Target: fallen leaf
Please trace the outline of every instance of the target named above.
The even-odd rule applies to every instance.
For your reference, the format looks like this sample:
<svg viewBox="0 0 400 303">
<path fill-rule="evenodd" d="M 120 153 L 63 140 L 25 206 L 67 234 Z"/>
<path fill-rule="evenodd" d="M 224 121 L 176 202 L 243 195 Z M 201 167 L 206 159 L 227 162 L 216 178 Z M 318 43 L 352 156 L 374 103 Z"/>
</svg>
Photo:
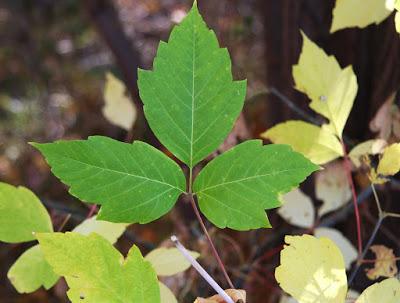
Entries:
<svg viewBox="0 0 400 303">
<path fill-rule="evenodd" d="M 240 290 L 234 289 L 228 289 L 224 291 L 232 298 L 232 300 L 236 303 L 246 303 L 246 293 L 244 290 L 238 289 Z M 199 298 L 199 297 L 193 302 L 196 303 L 225 303 L 226 301 L 219 295 L 214 295 L 214 296 L 207 298 Z"/>
<path fill-rule="evenodd" d="M 377 173 L 380 175 L 387 176 L 394 175 L 399 172 L 400 168 L 400 143 L 395 143 L 385 148 L 382 157 L 379 162 L 377 170 Z"/>
<path fill-rule="evenodd" d="M 320 208 L 318 212 L 320 216 L 335 210 L 339 208 L 348 203 L 351 197 L 351 192 L 346 173 L 344 169 L 342 161 L 337 161 L 327 165 L 325 169 L 317 173 L 316 180 L 315 191 L 316 197 L 320 200 L 322 200 L 323 204 Z"/>
<path fill-rule="evenodd" d="M 344 302 L 347 291 L 347 280 L 344 261 L 340 250 L 333 241 L 327 238 L 323 238 L 319 239 L 310 235 L 304 235 L 300 236 L 286 236 L 285 241 L 287 244 L 281 252 L 281 263 L 275 272 L 275 276 L 282 289 L 296 299 L 301 303 L 339 303 Z"/>
<path fill-rule="evenodd" d="M 133 103 L 130 99 L 125 93 L 125 87 L 122 81 L 118 80 L 112 73 L 107 73 L 106 78 L 106 82 L 104 92 L 104 99 L 105 103 L 102 110 L 103 114 L 107 120 L 111 123 L 120 127 L 128 131 L 131 129 L 136 119 L 137 114 L 136 109 Z"/>
<path fill-rule="evenodd" d="M 311 199 L 300 190 L 299 189 L 295 189 L 290 192 L 286 194 L 282 198 L 283 204 L 278 210 L 278 214 L 290 224 L 296 226 L 306 228 L 310 228 L 314 225 L 315 211 L 314 206 Z"/>
<path fill-rule="evenodd" d="M 341 232 L 335 229 L 331 228 L 320 227 L 314 230 L 314 235 L 318 238 L 326 237 L 330 239 L 338 246 L 342 253 L 344 258 L 346 269 L 350 269 L 352 263 L 356 260 L 358 255 L 357 250 L 350 241 L 346 238 L 344 236 Z"/>
<path fill-rule="evenodd" d="M 374 268 L 366 270 L 367 277 L 371 280 L 375 280 L 381 277 L 387 277 L 392 278 L 397 274 L 398 270 L 396 263 L 396 257 L 393 252 L 393 249 L 390 249 L 383 245 L 374 245 L 369 248 L 376 256 L 376 260 L 374 264 Z"/>
<path fill-rule="evenodd" d="M 360 297 L 356 301 L 355 303 L 375 303 L 379 302 L 386 303 L 396 303 L 400 302 L 400 282 L 395 278 L 392 278 L 381 281 L 383 282 L 373 284 L 363 291 Z"/>
<path fill-rule="evenodd" d="M 357 145 L 350 151 L 349 156 L 352 162 L 355 166 L 357 168 L 361 166 L 363 157 L 367 156 L 368 155 L 376 155 L 382 153 L 387 144 L 386 140 L 380 139 L 377 139 L 373 140 L 369 140 L 361 143 Z"/>
<path fill-rule="evenodd" d="M 395 93 L 392 93 L 378 110 L 375 115 L 373 119 L 369 122 L 369 127 L 372 132 L 379 132 L 378 137 L 387 141 L 391 137 L 393 118 L 392 113 L 393 109 L 393 105 L 395 97 Z"/>
</svg>

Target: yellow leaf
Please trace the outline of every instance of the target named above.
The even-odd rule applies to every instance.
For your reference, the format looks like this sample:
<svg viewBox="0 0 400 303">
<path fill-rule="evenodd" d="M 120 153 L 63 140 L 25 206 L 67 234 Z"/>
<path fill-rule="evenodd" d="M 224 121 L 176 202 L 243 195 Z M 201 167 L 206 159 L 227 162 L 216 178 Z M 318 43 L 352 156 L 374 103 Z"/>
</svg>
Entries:
<svg viewBox="0 0 400 303">
<path fill-rule="evenodd" d="M 379 283 L 375 283 L 362 292 L 361 296 L 357 299 L 355 303 L 375 303 L 379 302 L 386 303 L 396 303 L 400 302 L 400 282 L 395 278 L 391 278 L 383 281 Z"/>
<path fill-rule="evenodd" d="M 396 143 L 387 147 L 384 151 L 382 157 L 379 162 L 377 172 L 381 175 L 387 176 L 396 174 L 400 169 L 400 143 Z"/>
<path fill-rule="evenodd" d="M 397 32 L 399 32 L 400 34 L 400 0 L 396 0 L 394 6 L 394 7 L 396 10 L 395 20 L 395 24 Z"/>
<path fill-rule="evenodd" d="M 357 92 L 357 80 L 351 65 L 342 70 L 333 56 L 329 56 L 321 49 L 303 34 L 303 47 L 298 64 L 293 67 L 293 76 L 298 90 L 307 94 L 311 101 L 310 106 L 313 110 L 330 120 L 329 127 L 331 131 L 341 138 L 343 130 L 354 102 Z"/>
<path fill-rule="evenodd" d="M 364 156 L 370 155 L 374 155 L 382 153 L 384 148 L 387 144 L 386 140 L 381 139 L 378 139 L 374 140 L 369 140 L 361 143 L 356 146 L 350 151 L 349 156 L 351 160 L 356 167 L 360 167 L 362 163 L 361 163 L 360 159 L 361 161 Z"/>
<path fill-rule="evenodd" d="M 270 140 L 274 143 L 281 144 L 288 144 L 296 151 L 301 153 L 306 157 L 316 164 L 324 164 L 343 155 L 342 147 L 337 137 L 324 128 L 318 127 L 312 124 L 301 121 L 294 120 L 281 123 L 273 127 L 261 134 L 262 137 Z"/>
<path fill-rule="evenodd" d="M 396 263 L 397 262 L 396 257 L 393 252 L 393 249 L 390 249 L 383 245 L 374 245 L 369 248 L 376 255 L 376 259 L 374 264 L 374 268 L 368 269 L 367 272 L 367 277 L 371 280 L 375 280 L 381 277 L 389 277 L 389 278 L 393 277 L 397 274 L 398 270 Z"/>
<path fill-rule="evenodd" d="M 177 303 L 176 297 L 175 296 L 171 290 L 164 284 L 161 282 L 159 282 L 160 291 L 160 295 L 161 303 Z"/>
<path fill-rule="evenodd" d="M 229 295 L 227 296 L 231 297 L 234 302 L 237 302 L 246 303 L 246 293 L 244 290 L 240 289 L 228 289 L 224 291 Z M 225 300 L 219 295 L 214 295 L 214 296 L 204 299 L 206 298 L 198 298 L 193 302 L 196 303 L 225 303 Z"/>
<path fill-rule="evenodd" d="M 391 13 L 393 9 L 393 0 L 336 0 L 336 4 L 333 13 L 333 19 L 330 31 L 332 33 L 343 28 L 354 27 L 363 28 L 371 24 L 378 24 L 388 17 Z"/>
<path fill-rule="evenodd" d="M 341 72 L 341 68 L 338 62 L 333 56 L 329 56 L 302 32 L 301 32 L 303 39 L 303 44 L 301 53 L 297 65 L 293 65 L 292 72 L 294 78 L 296 89 L 306 94 L 310 98 L 312 102 L 316 102 L 320 100 L 325 100 L 329 92 L 332 85 L 336 80 Z"/>
<path fill-rule="evenodd" d="M 286 236 L 285 241 L 287 244 L 281 252 L 281 265 L 275 270 L 275 276 L 282 289 L 296 299 L 301 303 L 343 303 L 345 299 L 347 291 L 347 279 L 343 257 L 339 249 L 330 239 L 326 238 L 318 239 L 309 235 L 303 235 L 301 236 Z"/>
<path fill-rule="evenodd" d="M 337 161 L 327 165 L 324 170 L 318 172 L 316 176 L 315 192 L 317 199 L 322 200 L 323 203 L 318 212 L 320 217 L 343 206 L 349 202 L 351 197 L 351 192 L 346 173 L 342 161 Z"/>
<path fill-rule="evenodd" d="M 124 84 L 111 73 L 107 73 L 106 77 L 106 81 L 104 93 L 104 99 L 105 103 L 102 110 L 105 117 L 109 122 L 122 128 L 129 131 L 132 127 L 136 119 L 137 114 L 136 109 L 129 97 L 125 96 L 125 88 Z"/>
<path fill-rule="evenodd" d="M 306 195 L 299 189 L 295 189 L 281 197 L 284 202 L 282 206 L 278 210 L 278 214 L 288 222 L 292 225 L 301 227 L 306 228 L 311 228 L 314 223 L 315 211 L 314 206 L 310 198 Z"/>
<path fill-rule="evenodd" d="M 346 238 L 344 236 L 341 232 L 335 229 L 331 228 L 320 227 L 314 230 L 314 235 L 318 238 L 326 237 L 330 239 L 338 246 L 342 253 L 345 263 L 346 269 L 350 269 L 351 263 L 356 260 L 358 255 L 357 250 L 350 241 Z"/>
<path fill-rule="evenodd" d="M 190 267 L 191 265 L 186 259 L 180 252 L 177 248 L 166 248 L 162 247 L 153 250 L 146 255 L 145 259 L 151 263 L 156 272 L 160 276 L 168 276 L 176 274 L 184 271 Z M 198 252 L 190 251 L 191 255 L 195 258 L 199 257 Z"/>
</svg>

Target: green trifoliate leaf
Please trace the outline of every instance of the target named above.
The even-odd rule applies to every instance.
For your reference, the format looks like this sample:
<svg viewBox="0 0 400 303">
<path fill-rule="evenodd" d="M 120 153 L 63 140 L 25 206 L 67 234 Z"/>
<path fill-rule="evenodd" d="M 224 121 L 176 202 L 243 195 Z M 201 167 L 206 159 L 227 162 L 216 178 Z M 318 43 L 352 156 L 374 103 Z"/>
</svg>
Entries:
<svg viewBox="0 0 400 303">
<path fill-rule="evenodd" d="M 45 208 L 35 194 L 25 187 L 17 187 L 4 183 L 0 183 L 0 241 L 11 243 L 17 243 L 35 240 L 34 232 L 52 232 L 53 230 L 51 219 Z"/>
<path fill-rule="evenodd" d="M 163 144 L 177 157 L 191 167 L 203 159 L 221 144 L 231 129 L 242 108 L 246 92 L 246 81 L 233 81 L 231 71 L 231 62 L 227 49 L 219 47 L 215 33 L 207 27 L 202 18 L 195 3 L 193 7 L 181 24 L 177 26 L 172 30 L 168 43 L 161 42 L 153 65 L 154 71 L 139 70 L 139 79 L 138 83 L 141 97 L 144 103 L 144 111 L 151 128 Z"/>
<path fill-rule="evenodd" d="M 200 209 L 210 221 L 220 228 L 227 227 L 238 230 L 245 230 L 271 226 L 265 213 L 265 209 L 275 208 L 281 205 L 280 196 L 288 192 L 295 187 L 314 171 L 318 170 L 319 167 L 311 162 L 302 155 L 293 151 L 288 145 L 267 145 L 263 146 L 261 140 L 250 140 L 235 147 L 214 159 L 203 169 L 197 177 L 194 184 L 194 191 L 198 198 Z"/>
<path fill-rule="evenodd" d="M 88 236 L 84 236 L 76 233 L 50 233 L 46 234 L 38 234 L 38 239 L 46 259 L 57 274 L 64 276 L 69 287 L 68 296 L 72 302 L 87 303 L 160 303 L 160 292 L 156 274 L 150 263 L 144 259 L 136 246 L 132 247 L 126 259 L 104 238 L 94 233 Z"/>
<path fill-rule="evenodd" d="M 39 245 L 35 245 L 23 253 L 13 265 L 8 272 L 8 278 L 19 293 L 31 293 L 43 286 L 47 289 L 49 289 L 59 280 L 59 275 L 55 274 L 51 267 L 45 259 Z"/>
<path fill-rule="evenodd" d="M 179 166 L 160 151 L 143 142 L 137 141 L 132 144 L 123 143 L 106 137 L 94 136 L 87 140 L 63 141 L 46 144 L 32 144 L 43 153 L 54 174 L 70 187 L 71 194 L 85 201 L 102 205 L 98 217 L 100 219 L 114 222 L 135 223 L 147 223 L 157 219 L 169 211 L 175 203 L 178 197 L 185 190 L 185 178 Z"/>
</svg>

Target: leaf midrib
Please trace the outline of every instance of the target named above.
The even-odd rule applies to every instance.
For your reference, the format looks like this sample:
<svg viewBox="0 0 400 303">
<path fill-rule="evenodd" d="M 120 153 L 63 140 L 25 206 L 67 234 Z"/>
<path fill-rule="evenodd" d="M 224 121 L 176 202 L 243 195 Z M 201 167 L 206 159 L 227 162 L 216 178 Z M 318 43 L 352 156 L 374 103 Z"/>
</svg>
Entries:
<svg viewBox="0 0 400 303">
<path fill-rule="evenodd" d="M 143 179 L 152 182 L 161 184 L 166 185 L 177 190 L 183 194 L 183 190 L 171 184 L 161 181 L 155 179 L 151 179 L 147 177 L 133 174 L 127 172 L 123 172 L 116 170 L 102 167 L 87 163 L 79 160 L 64 156 L 59 156 L 59 158 L 63 158 L 71 160 L 87 166 L 88 166 L 105 171 L 107 171 L 123 175 L 134 177 L 139 179 Z"/>
</svg>

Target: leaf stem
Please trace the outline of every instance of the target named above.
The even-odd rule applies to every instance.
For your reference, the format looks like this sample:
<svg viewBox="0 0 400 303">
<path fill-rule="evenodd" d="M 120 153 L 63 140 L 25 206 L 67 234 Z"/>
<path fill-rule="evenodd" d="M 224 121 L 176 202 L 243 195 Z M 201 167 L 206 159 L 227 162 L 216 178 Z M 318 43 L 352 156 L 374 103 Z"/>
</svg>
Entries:
<svg viewBox="0 0 400 303">
<path fill-rule="evenodd" d="M 341 139 L 342 149 L 343 147 L 344 159 L 344 168 L 346 172 L 349 184 L 351 188 L 354 209 L 356 221 L 357 232 L 358 254 L 361 255 L 362 253 L 362 245 L 361 226 L 361 222 L 358 205 L 357 200 L 357 194 L 355 188 L 354 182 L 351 173 L 351 165 L 343 139 Z"/>
<path fill-rule="evenodd" d="M 189 199 L 196 216 L 205 235 L 208 241 L 215 258 L 216 258 L 218 264 L 224 276 L 227 281 L 230 288 L 234 289 L 236 287 L 234 287 L 232 282 L 228 275 L 223 263 L 214 245 L 205 225 L 203 219 L 202 219 L 193 195 L 190 191 L 189 195 L 190 199 Z"/>
</svg>

